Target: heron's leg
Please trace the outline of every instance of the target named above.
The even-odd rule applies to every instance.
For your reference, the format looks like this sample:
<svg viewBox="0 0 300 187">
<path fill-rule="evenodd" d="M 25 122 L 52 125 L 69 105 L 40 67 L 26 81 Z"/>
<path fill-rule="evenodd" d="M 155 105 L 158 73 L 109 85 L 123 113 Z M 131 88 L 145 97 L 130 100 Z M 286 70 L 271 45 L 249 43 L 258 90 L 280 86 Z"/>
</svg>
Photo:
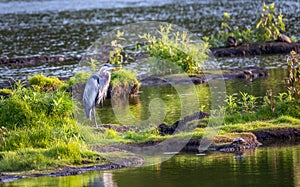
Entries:
<svg viewBox="0 0 300 187">
<path fill-rule="evenodd" d="M 95 108 L 97 107 L 93 107 L 94 121 L 95 127 L 98 128 L 96 117 L 96 109 Z"/>
</svg>

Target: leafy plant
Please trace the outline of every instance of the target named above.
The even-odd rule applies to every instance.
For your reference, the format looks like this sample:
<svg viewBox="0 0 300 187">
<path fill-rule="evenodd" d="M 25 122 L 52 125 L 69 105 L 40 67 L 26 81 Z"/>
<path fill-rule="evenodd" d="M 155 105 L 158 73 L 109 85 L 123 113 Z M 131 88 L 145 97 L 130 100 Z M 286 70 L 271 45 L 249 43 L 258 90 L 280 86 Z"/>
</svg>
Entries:
<svg viewBox="0 0 300 187">
<path fill-rule="evenodd" d="M 264 2 L 262 11 L 259 15 L 259 17 L 255 25 L 249 28 L 241 29 L 237 26 L 233 26 L 234 21 L 226 11 L 224 14 L 220 25 L 220 29 L 215 35 L 205 36 L 201 38 L 205 41 L 209 43 L 209 45 L 213 47 L 217 47 L 226 45 L 226 42 L 229 36 L 233 37 L 237 40 L 238 44 L 252 43 L 258 41 L 267 41 L 277 39 L 281 32 L 285 31 L 285 25 L 283 15 L 277 13 L 276 8 L 274 3 L 267 6 Z M 296 40 L 292 38 L 292 42 Z"/>
<path fill-rule="evenodd" d="M 88 63 L 90 67 L 92 72 L 94 72 L 98 71 L 99 67 L 102 63 L 103 62 L 100 62 L 95 59 L 91 58 L 89 62 Z"/>
<path fill-rule="evenodd" d="M 288 77 L 285 79 L 288 86 L 288 91 L 290 91 L 293 97 L 297 98 L 298 100 L 300 97 L 300 65 L 299 58 L 300 60 L 300 55 L 295 52 L 296 51 L 292 51 L 291 50 L 290 55 L 288 55 L 286 59 L 288 67 Z"/>
<path fill-rule="evenodd" d="M 280 31 L 285 31 L 285 25 L 283 21 L 284 19 L 282 14 L 278 14 L 274 3 L 267 5 L 264 3 L 263 5 L 262 12 L 256 24 L 256 28 L 258 32 L 257 35 L 257 39 L 260 40 L 266 41 L 274 39 L 277 39 L 278 35 L 282 32 Z"/>
<path fill-rule="evenodd" d="M 110 85 L 114 86 L 122 84 L 124 84 L 132 86 L 139 83 L 136 76 L 132 71 L 123 69 L 121 69 L 112 73 Z"/>
<path fill-rule="evenodd" d="M 256 106 L 256 103 L 257 97 L 253 96 L 254 95 L 249 95 L 249 94 L 244 92 L 240 92 L 241 96 L 242 96 L 241 100 L 241 104 L 244 111 L 245 112 L 249 112 L 249 113 L 253 112 Z"/>
<path fill-rule="evenodd" d="M 119 40 L 125 40 L 125 38 L 123 38 L 124 34 L 125 33 L 118 30 L 116 35 L 116 39 L 111 42 L 111 46 L 113 49 L 110 53 L 109 63 L 113 64 L 114 65 L 121 66 L 124 61 L 126 60 L 123 58 L 129 55 L 124 52 L 124 48 L 119 42 Z"/>
<path fill-rule="evenodd" d="M 145 34 L 139 37 L 147 41 L 147 45 L 146 49 L 149 53 L 152 71 L 155 74 L 168 74 L 184 72 L 191 73 L 197 73 L 201 70 L 201 66 L 207 58 L 208 46 L 206 43 L 195 43 L 185 31 L 173 33 L 172 25 L 170 24 L 165 26 L 161 26 L 158 31 L 159 37 L 153 36 L 155 35 Z"/>
<path fill-rule="evenodd" d="M 238 111 L 238 107 L 237 98 L 233 95 L 228 95 L 226 99 L 225 98 L 226 106 L 226 110 L 229 114 L 233 114 L 237 112 Z"/>
<path fill-rule="evenodd" d="M 31 76 L 28 81 L 29 81 L 30 85 L 37 89 L 40 89 L 45 91 L 54 90 L 55 90 L 64 84 L 62 81 L 61 81 L 56 77 L 47 77 L 42 74 L 38 74 Z"/>
</svg>

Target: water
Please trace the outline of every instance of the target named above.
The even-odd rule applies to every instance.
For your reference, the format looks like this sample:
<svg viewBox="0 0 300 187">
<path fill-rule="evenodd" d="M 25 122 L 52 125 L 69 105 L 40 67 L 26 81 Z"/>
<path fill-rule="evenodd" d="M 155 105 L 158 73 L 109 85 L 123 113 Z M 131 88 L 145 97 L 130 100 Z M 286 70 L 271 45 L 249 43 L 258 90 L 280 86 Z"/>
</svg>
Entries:
<svg viewBox="0 0 300 187">
<path fill-rule="evenodd" d="M 197 156 L 194 154 L 183 154 L 177 155 L 166 161 L 160 164 L 144 167 L 123 169 L 119 170 L 97 171 L 88 172 L 80 175 L 65 177 L 48 177 L 30 178 L 19 180 L 9 183 L 5 183 L 3 186 L 57 186 L 92 186 L 127 187 L 141 186 L 145 187 L 156 186 L 230 186 L 255 186 L 259 187 L 270 186 L 276 187 L 287 186 L 300 186 L 300 145 L 289 146 L 281 145 L 277 145 L 273 147 L 261 147 L 254 151 L 247 151 L 243 157 L 237 157 L 233 154 L 225 153 L 209 153 L 203 156 Z"/>
<path fill-rule="evenodd" d="M 146 120 L 156 113 L 161 113 L 157 110 L 152 114 L 153 110 L 149 106 L 150 102 L 156 99 L 160 99 L 163 103 L 164 108 L 160 108 L 165 115 L 162 119 L 154 124 L 158 124 L 164 122 L 168 124 L 171 124 L 182 117 L 181 113 L 183 109 L 182 102 L 183 97 L 191 97 L 189 94 L 197 95 L 198 101 L 195 101 L 199 109 L 203 106 L 205 111 L 208 112 L 212 109 L 210 104 L 214 102 L 222 106 L 223 102 L 220 100 L 216 100 L 212 101 L 210 88 L 211 85 L 207 84 L 202 84 L 200 85 L 184 85 L 180 86 L 182 90 L 186 90 L 187 94 L 180 95 L 172 85 L 164 86 L 142 86 L 138 95 L 129 100 L 129 107 L 130 109 L 129 114 L 140 120 Z M 275 94 L 286 91 L 285 83 L 283 80 L 285 76 L 285 71 L 278 69 L 270 69 L 271 77 L 255 79 L 251 81 L 242 79 L 229 80 L 225 81 L 226 91 L 225 95 L 235 95 L 240 97 L 240 91 L 257 96 L 260 96 L 257 103 L 262 103 L 262 97 L 266 95 L 266 90 L 272 89 Z M 123 122 L 127 120 L 125 116 L 118 117 L 112 107 L 110 98 L 104 102 L 104 107 L 97 108 L 98 118 L 104 124 L 110 123 L 117 124 L 130 125 L 129 122 Z"/>
<path fill-rule="evenodd" d="M 205 35 L 214 34 L 218 30 L 222 16 L 225 11 L 229 12 L 234 20 L 234 23 L 242 28 L 249 26 L 253 26 L 262 7 L 262 1 L 236 0 L 232 1 L 226 0 L 218 0 L 212 1 L 200 0 L 189 0 L 185 1 L 173 0 L 154 1 L 132 0 L 127 1 L 113 0 L 89 0 L 85 1 L 75 0 L 66 0 L 62 1 L 56 0 L 5 0 L 0 2 L 0 45 L 1 47 L 0 56 L 23 56 L 60 54 L 69 56 L 83 53 L 91 44 L 104 34 L 111 30 L 127 24 L 143 21 L 162 21 L 172 23 L 184 27 L 200 36 Z M 293 36 L 300 40 L 298 32 L 300 23 L 299 4 L 299 0 L 274 0 L 280 12 L 287 18 L 286 25 L 287 35 Z"/>
<path fill-rule="evenodd" d="M 221 0 L 210 1 L 198 0 L 191 0 L 183 1 L 175 0 L 153 1 L 131 0 L 127 1 L 113 0 L 109 1 L 105 0 L 94 1 L 66 0 L 62 1 L 56 0 L 2 0 L 0 4 L 0 57 L 6 56 L 10 57 L 42 55 L 52 55 L 79 56 L 83 54 L 87 48 L 106 33 L 127 24 L 143 21 L 162 21 L 172 23 L 181 26 L 198 35 L 199 37 L 215 33 L 219 28 L 222 15 L 226 11 L 231 14 L 235 24 L 243 28 L 254 24 L 258 14 L 263 6 L 260 0 L 255 1 L 237 0 L 233 1 Z M 0 67 L 0 84 L 4 80 L 15 79 L 23 79 L 35 73 L 42 73 L 48 76 L 58 76 L 67 77 L 72 76 L 77 65 L 75 61 L 75 64 L 63 64 L 62 66 L 50 64 L 27 68 L 12 68 Z M 275 68 L 279 68 L 284 67 L 282 59 L 282 56 L 274 55 L 276 56 L 266 56 L 254 58 L 238 58 L 220 59 L 220 63 L 223 68 L 245 67 L 253 65 Z M 298 0 L 292 0 L 280 1 L 275 1 L 279 11 L 287 18 L 286 25 L 286 34 L 300 39 L 298 32 L 300 23 L 299 4 Z"/>
</svg>

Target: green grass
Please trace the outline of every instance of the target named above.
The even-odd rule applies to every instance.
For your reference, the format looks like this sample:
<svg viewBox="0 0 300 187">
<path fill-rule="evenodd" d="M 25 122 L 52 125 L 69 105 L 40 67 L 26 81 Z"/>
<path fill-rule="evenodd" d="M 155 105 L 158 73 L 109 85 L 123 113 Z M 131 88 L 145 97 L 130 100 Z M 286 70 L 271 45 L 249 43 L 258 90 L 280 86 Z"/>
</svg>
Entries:
<svg viewBox="0 0 300 187">
<path fill-rule="evenodd" d="M 4 89 L 0 89 L 0 95 L 3 94 L 11 94 L 12 92 L 12 90 L 7 88 L 2 88 Z"/>
<path fill-rule="evenodd" d="M 110 85 L 113 86 L 122 85 L 129 85 L 133 86 L 134 84 L 138 83 L 138 81 L 136 75 L 131 71 L 123 69 L 121 69 L 112 73 Z"/>
<path fill-rule="evenodd" d="M 262 130 L 268 130 L 266 129 L 272 130 L 286 128 L 294 128 L 292 127 L 300 128 L 300 120 L 296 118 L 294 118 L 290 116 L 282 116 L 277 118 L 269 120 L 261 120 L 253 121 L 245 123 L 241 123 L 226 125 L 221 127 L 220 132 L 222 134 L 230 133 L 235 132 L 250 132 Z"/>
<path fill-rule="evenodd" d="M 79 129 L 79 125 L 72 115 L 76 109 L 75 104 L 70 94 L 57 88 L 56 91 L 49 90 L 45 93 L 44 89 L 28 88 L 23 87 L 22 84 L 17 84 L 7 99 L 0 98 L 0 125 L 1 129 L 0 136 L 0 150 L 1 154 L 0 165 L 0 171 L 15 171 L 36 169 L 38 170 L 50 167 L 56 167 L 60 165 L 77 165 L 82 163 L 82 161 L 89 158 L 86 154 L 89 150 L 84 141 Z M 44 88 L 45 84 L 41 82 L 41 85 L 35 84 L 38 88 Z"/>
<path fill-rule="evenodd" d="M 47 77 L 41 74 L 38 74 L 31 76 L 28 81 L 29 81 L 30 85 L 34 87 L 34 88 L 41 89 L 45 91 L 52 90 L 54 90 L 62 86 L 64 83 L 56 77 Z"/>
<path fill-rule="evenodd" d="M 107 163 L 103 157 L 98 153 L 91 151 L 80 141 L 75 140 L 67 143 L 59 143 L 54 145 L 50 148 L 40 149 L 42 148 L 28 148 L 20 149 L 16 151 L 10 151 L 0 152 L 1 161 L 0 162 L 0 172 L 14 172 L 30 170 L 37 170 L 41 171 L 59 167 L 64 166 L 74 166 L 79 165 L 83 163 L 98 164 L 102 164 Z"/>
</svg>

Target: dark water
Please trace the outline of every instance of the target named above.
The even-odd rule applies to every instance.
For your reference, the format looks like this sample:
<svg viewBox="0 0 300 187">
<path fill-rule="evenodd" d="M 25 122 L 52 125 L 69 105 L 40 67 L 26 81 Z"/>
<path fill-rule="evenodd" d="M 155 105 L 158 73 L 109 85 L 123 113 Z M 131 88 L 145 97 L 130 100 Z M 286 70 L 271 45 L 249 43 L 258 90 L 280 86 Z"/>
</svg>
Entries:
<svg viewBox="0 0 300 187">
<path fill-rule="evenodd" d="M 67 0 L 63 1 L 55 0 L 2 0 L 0 3 L 0 56 L 7 56 L 11 57 L 16 56 L 61 54 L 64 55 L 74 55 L 83 53 L 92 43 L 104 34 L 111 30 L 127 24 L 143 21 L 161 21 L 176 24 L 185 28 L 201 36 L 215 33 L 218 30 L 223 13 L 227 11 L 231 14 L 234 19 L 235 24 L 243 28 L 254 24 L 261 9 L 263 4 L 261 0 L 252 1 L 248 0 L 215 0 L 211 1 L 201 0 L 188 0 L 184 1 L 174 0 L 153 1 L 133 0 L 126 1 L 114 0 L 89 0 L 85 1 L 75 0 Z M 276 0 L 268 3 L 275 2 L 279 10 L 287 19 L 286 23 L 287 27 L 287 35 L 294 36 L 299 40 L 300 10 L 299 0 Z"/>
<path fill-rule="evenodd" d="M 95 171 L 86 173 L 81 175 L 65 177 L 50 177 L 30 178 L 24 179 L 9 183 L 6 183 L 2 186 L 91 186 L 120 187 L 130 187 L 141 186 L 145 187 L 160 186 L 179 186 L 232 186 L 252 186 L 261 187 L 270 186 L 277 187 L 288 186 L 300 186 L 300 146 L 278 146 L 274 147 L 261 147 L 254 151 L 249 151 L 244 154 L 244 157 L 238 157 L 233 154 L 221 153 L 209 153 L 204 156 L 197 156 L 193 154 L 187 154 L 177 155 L 166 161 L 160 164 L 144 167 L 106 171 Z"/>
</svg>

